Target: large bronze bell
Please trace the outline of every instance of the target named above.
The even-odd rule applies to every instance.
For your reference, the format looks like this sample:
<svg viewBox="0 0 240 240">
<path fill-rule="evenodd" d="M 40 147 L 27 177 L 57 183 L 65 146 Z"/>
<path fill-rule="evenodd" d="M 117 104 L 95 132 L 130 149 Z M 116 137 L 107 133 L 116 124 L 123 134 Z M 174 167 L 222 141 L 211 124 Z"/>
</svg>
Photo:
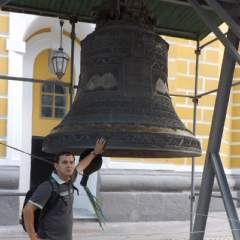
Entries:
<svg viewBox="0 0 240 240">
<path fill-rule="evenodd" d="M 55 153 L 61 150 L 68 150 L 78 155 L 85 149 L 94 147 L 96 140 L 102 137 L 107 140 L 105 156 L 123 157 L 164 158 L 192 157 L 201 155 L 200 143 L 184 125 L 175 112 L 169 95 L 167 77 L 168 77 L 167 68 L 168 43 L 153 31 L 155 19 L 147 9 L 143 6 L 142 1 L 120 1 L 121 5 L 117 7 L 115 11 L 112 5 L 114 1 L 105 1 L 103 5 L 93 11 L 93 16 L 97 24 L 96 30 L 83 40 L 81 46 L 81 74 L 75 100 L 69 112 L 60 124 L 53 129 L 49 135 L 44 138 L 43 151 Z"/>
</svg>

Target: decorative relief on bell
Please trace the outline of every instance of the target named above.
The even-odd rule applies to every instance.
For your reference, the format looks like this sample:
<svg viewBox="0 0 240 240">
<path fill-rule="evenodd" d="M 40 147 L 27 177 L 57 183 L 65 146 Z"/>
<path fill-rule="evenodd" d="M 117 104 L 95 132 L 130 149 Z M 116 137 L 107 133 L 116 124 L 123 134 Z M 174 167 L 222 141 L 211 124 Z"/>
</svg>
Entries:
<svg viewBox="0 0 240 240">
<path fill-rule="evenodd" d="M 118 82 L 112 73 L 105 73 L 101 76 L 100 76 L 97 74 L 95 74 L 91 77 L 87 83 L 85 89 L 84 87 L 84 92 L 96 91 L 105 90 L 114 90 L 118 89 Z"/>
<path fill-rule="evenodd" d="M 155 86 L 156 91 L 158 94 L 167 95 L 168 95 L 168 89 L 167 84 L 165 84 L 163 80 L 160 78 L 158 78 L 158 79 Z"/>
<path fill-rule="evenodd" d="M 100 28 L 102 26 L 107 23 L 118 20 L 125 21 L 129 21 L 137 23 L 142 26 L 146 26 L 151 29 L 153 30 L 153 27 L 156 26 L 157 22 L 157 18 L 153 15 L 153 13 L 149 11 L 147 7 L 144 6 L 143 1 L 144 0 L 103 0 L 101 5 L 98 6 L 92 9 L 91 14 L 91 15 L 93 19 L 95 23 L 96 21 L 96 29 Z"/>
</svg>

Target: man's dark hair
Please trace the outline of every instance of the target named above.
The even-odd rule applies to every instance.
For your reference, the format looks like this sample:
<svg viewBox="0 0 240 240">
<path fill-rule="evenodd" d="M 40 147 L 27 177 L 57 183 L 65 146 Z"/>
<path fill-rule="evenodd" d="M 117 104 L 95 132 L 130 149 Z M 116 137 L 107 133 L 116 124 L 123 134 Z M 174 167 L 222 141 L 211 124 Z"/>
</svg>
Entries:
<svg viewBox="0 0 240 240">
<path fill-rule="evenodd" d="M 75 157 L 71 152 L 67 151 L 62 151 L 60 152 L 57 154 L 56 153 L 55 159 L 55 163 L 57 163 L 58 164 L 60 159 L 60 155 L 61 156 L 65 155 L 68 156 L 72 155 L 75 161 Z"/>
</svg>

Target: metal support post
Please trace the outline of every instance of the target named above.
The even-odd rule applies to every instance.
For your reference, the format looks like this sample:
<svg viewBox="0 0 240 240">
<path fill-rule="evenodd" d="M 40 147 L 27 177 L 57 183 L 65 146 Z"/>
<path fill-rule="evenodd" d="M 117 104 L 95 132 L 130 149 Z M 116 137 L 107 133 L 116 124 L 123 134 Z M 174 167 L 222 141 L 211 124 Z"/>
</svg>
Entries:
<svg viewBox="0 0 240 240">
<path fill-rule="evenodd" d="M 211 157 L 215 172 L 222 196 L 227 214 L 229 223 L 232 231 L 232 235 L 233 235 L 235 240 L 239 240 L 240 238 L 240 226 L 238 217 L 231 193 L 228 185 L 227 180 L 222 163 L 220 157 L 218 153 L 211 153 Z"/>
<path fill-rule="evenodd" d="M 0 0 L 0 8 L 4 6 L 6 4 L 12 0 Z"/>
<path fill-rule="evenodd" d="M 198 92 L 198 80 L 199 62 L 199 55 L 201 54 L 199 38 L 198 37 L 197 43 L 196 52 L 195 50 L 196 56 L 195 81 L 195 87 L 194 98 L 192 99 L 194 104 L 193 123 L 193 133 L 195 136 L 196 132 L 196 122 L 197 110 L 198 100 L 197 96 Z M 195 199 L 195 157 L 193 157 L 192 160 L 191 182 L 191 194 L 190 198 L 191 202 L 190 209 L 190 239 L 192 234 L 193 228 L 194 217 Z"/>
<path fill-rule="evenodd" d="M 196 12 L 197 12 L 202 19 L 209 27 L 214 33 L 222 43 L 228 50 L 229 52 L 236 61 L 240 64 L 240 56 L 238 52 L 228 39 L 224 35 L 219 29 L 218 27 L 211 18 L 202 7 L 197 0 L 188 0 L 188 1 Z"/>
<path fill-rule="evenodd" d="M 73 102 L 74 86 L 74 50 L 76 34 L 75 33 L 75 23 L 77 22 L 77 18 L 74 16 L 73 16 L 70 18 L 70 22 L 72 26 L 71 35 L 71 63 L 70 80 L 70 85 L 69 89 L 70 97 L 70 109 L 71 107 Z"/>
<path fill-rule="evenodd" d="M 222 180 L 218 182 L 221 191 L 228 191 L 228 185 L 225 178 L 220 175 L 220 169 L 223 168 L 219 161 L 214 160 L 214 163 L 211 156 L 219 153 L 222 137 L 224 125 L 230 93 L 235 65 L 236 62 L 229 52 L 227 48 L 225 48 L 221 72 L 214 111 L 207 152 L 206 157 L 199 197 L 198 202 L 194 226 L 194 232 L 192 235 L 191 240 L 203 240 L 206 226 L 207 219 L 213 186 L 215 175 L 216 174 L 218 179 Z M 236 209 L 234 210 L 234 206 L 231 205 L 234 204 L 230 201 L 225 207 L 228 217 L 232 219 L 236 219 Z M 227 37 L 228 39 L 237 50 L 238 48 L 239 40 L 230 28 Z M 233 235 L 235 240 L 239 240 L 240 238 L 239 232 L 238 231 Z M 230 198 L 229 194 L 227 197 Z M 224 192 L 221 193 L 224 195 Z M 240 228 L 238 225 L 238 229 Z"/>
<path fill-rule="evenodd" d="M 218 2 L 219 1 L 213 0 L 206 0 L 206 1 L 215 11 L 218 15 L 232 30 L 239 39 L 240 39 L 240 29 L 238 24 L 237 23 L 228 13 Z"/>
</svg>

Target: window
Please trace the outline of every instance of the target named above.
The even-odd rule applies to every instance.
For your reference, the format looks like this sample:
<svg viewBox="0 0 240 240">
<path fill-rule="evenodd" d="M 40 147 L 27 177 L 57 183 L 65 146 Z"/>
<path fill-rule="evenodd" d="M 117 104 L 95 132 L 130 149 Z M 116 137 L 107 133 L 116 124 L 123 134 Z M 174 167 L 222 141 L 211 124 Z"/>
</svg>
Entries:
<svg viewBox="0 0 240 240">
<path fill-rule="evenodd" d="M 41 106 L 41 117 L 48 118 L 60 118 L 60 119 L 64 117 L 66 113 L 66 105 L 67 99 L 66 88 L 62 85 L 46 83 L 42 85 Z"/>
</svg>

